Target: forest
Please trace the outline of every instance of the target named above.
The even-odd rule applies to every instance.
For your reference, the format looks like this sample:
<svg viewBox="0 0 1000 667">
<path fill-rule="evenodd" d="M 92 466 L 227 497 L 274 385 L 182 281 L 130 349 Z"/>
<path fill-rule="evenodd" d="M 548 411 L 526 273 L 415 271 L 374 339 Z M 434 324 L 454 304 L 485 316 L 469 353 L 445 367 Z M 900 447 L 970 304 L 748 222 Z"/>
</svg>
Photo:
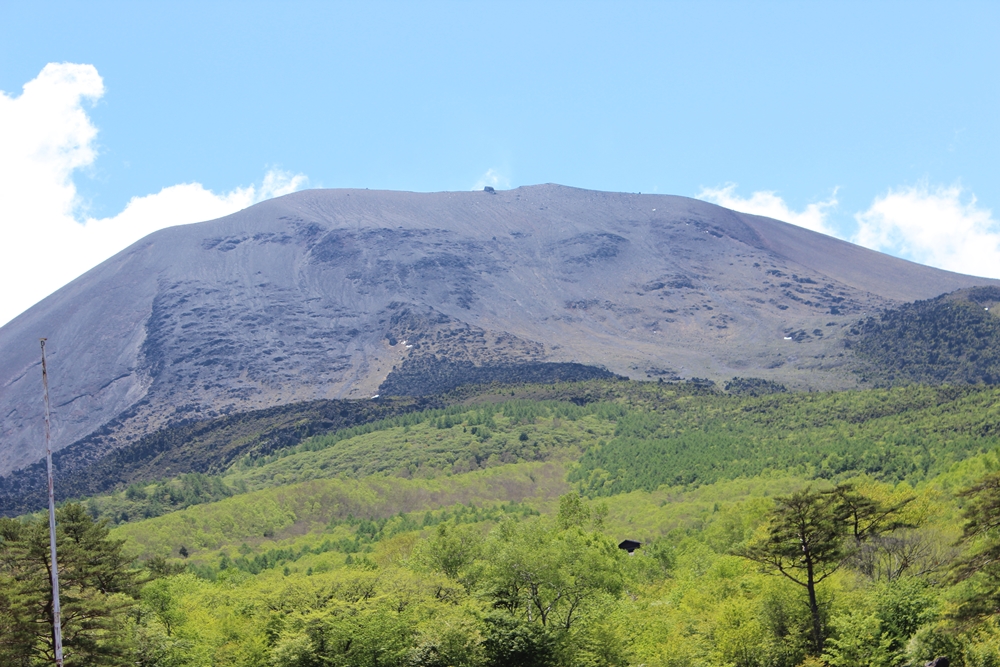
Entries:
<svg viewBox="0 0 1000 667">
<path fill-rule="evenodd" d="M 916 666 L 945 655 L 953 666 L 1000 666 L 1000 388 L 919 385 L 829 393 L 790 393 L 749 381 L 738 385 L 755 389 L 725 394 L 715 388 L 682 384 L 592 380 L 546 386 L 491 387 L 465 393 L 444 407 L 397 414 L 235 457 L 225 469 L 133 482 L 112 492 L 62 502 L 57 514 L 66 665 L 222 666 L 615 665 L 754 667 Z M 52 664 L 47 518 L 38 513 L 0 520 L 0 664 L 18 666 Z M 625 539 L 641 543 L 631 554 L 618 547 Z"/>
<path fill-rule="evenodd" d="M 852 327 L 846 342 L 862 362 L 859 379 L 874 386 L 896 386 L 909 383 L 996 384 L 1000 381 L 1000 320 L 996 306 L 1000 303 L 1000 288 L 989 286 L 964 289 L 930 299 L 906 304 L 866 318 Z"/>
</svg>

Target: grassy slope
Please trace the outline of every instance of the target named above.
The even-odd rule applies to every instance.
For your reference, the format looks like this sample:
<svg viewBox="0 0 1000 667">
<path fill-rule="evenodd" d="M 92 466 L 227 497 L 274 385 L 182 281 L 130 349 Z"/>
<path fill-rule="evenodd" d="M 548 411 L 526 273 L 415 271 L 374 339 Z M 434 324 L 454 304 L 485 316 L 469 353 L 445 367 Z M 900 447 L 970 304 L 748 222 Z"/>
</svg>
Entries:
<svg viewBox="0 0 1000 667">
<path fill-rule="evenodd" d="M 272 541 L 279 542 L 306 534 L 322 535 L 331 522 L 352 517 L 372 519 L 410 512 L 419 512 L 460 503 L 497 503 L 529 499 L 544 503 L 568 491 L 564 465 L 552 462 L 517 464 L 435 479 L 410 480 L 379 476 L 362 479 L 320 479 L 256 491 L 147 520 L 123 525 L 114 530 L 116 536 L 127 541 L 140 557 L 176 555 L 180 546 L 185 545 L 193 556 L 246 543 L 256 546 Z"/>
</svg>

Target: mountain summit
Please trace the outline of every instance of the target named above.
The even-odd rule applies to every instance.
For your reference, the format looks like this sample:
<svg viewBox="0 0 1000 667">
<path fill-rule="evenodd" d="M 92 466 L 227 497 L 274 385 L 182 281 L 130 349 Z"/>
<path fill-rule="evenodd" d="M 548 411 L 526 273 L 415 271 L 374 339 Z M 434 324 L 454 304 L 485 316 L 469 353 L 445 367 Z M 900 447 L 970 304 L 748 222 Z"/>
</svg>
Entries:
<svg viewBox="0 0 1000 667">
<path fill-rule="evenodd" d="M 159 230 L 54 293 L 0 330 L 0 476 L 32 463 L 43 455 L 38 337 L 48 337 L 55 450 L 100 433 L 94 458 L 171 423 L 317 398 L 369 398 L 377 394 L 425 395 L 469 381 L 569 379 L 613 374 L 646 379 L 755 377 L 800 388 L 841 388 L 855 385 L 854 358 L 843 342 L 846 326 L 884 308 L 991 281 L 916 265 L 778 221 L 739 213 L 684 197 L 597 192 L 543 184 L 506 191 L 418 193 L 353 190 L 312 190 L 271 200 L 218 220 Z"/>
</svg>

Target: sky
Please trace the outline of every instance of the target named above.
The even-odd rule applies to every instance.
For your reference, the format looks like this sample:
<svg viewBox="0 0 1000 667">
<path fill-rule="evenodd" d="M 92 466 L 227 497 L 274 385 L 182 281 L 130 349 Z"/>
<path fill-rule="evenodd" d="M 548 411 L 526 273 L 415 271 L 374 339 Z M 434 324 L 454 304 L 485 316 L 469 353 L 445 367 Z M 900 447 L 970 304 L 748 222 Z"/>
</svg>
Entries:
<svg viewBox="0 0 1000 667">
<path fill-rule="evenodd" d="M 0 326 L 84 272 L 156 229 L 220 217 L 270 197 L 310 187 L 443 191 L 553 183 L 597 190 L 685 195 L 786 221 L 921 263 L 975 275 L 1000 277 L 1000 2 L 585 2 L 184 2 L 0 2 Z"/>
</svg>

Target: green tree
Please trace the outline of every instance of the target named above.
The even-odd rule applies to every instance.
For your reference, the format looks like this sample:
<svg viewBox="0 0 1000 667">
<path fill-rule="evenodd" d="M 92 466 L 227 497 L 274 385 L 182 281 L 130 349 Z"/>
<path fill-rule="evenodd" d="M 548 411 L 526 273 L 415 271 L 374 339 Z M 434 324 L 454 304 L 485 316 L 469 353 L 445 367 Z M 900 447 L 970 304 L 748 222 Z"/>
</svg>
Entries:
<svg viewBox="0 0 1000 667">
<path fill-rule="evenodd" d="M 464 526 L 447 523 L 442 523 L 437 526 L 434 536 L 425 545 L 423 555 L 428 564 L 453 579 L 459 579 L 461 573 L 480 556 L 483 540 L 479 531 L 473 525 Z"/>
<path fill-rule="evenodd" d="M 779 573 L 806 589 L 812 624 L 813 649 L 818 654 L 823 650 L 826 634 L 823 615 L 817 595 L 817 586 L 839 569 L 844 562 L 846 553 L 844 547 L 845 524 L 842 519 L 835 495 L 805 489 L 786 497 L 777 498 L 764 534 L 753 539 L 738 553 Z"/>
<path fill-rule="evenodd" d="M 351 610 L 341 614 L 334 614 L 327 617 L 321 631 L 323 636 L 313 633 L 317 653 L 324 660 L 321 664 L 342 667 L 406 667 L 412 644 L 414 629 L 409 615 L 384 607 L 376 607 L 362 611 Z"/>
<path fill-rule="evenodd" d="M 890 503 L 859 492 L 850 485 L 841 485 L 830 491 L 814 491 L 808 488 L 776 500 L 763 532 L 753 539 L 737 553 L 763 565 L 806 589 L 811 619 L 813 650 L 817 656 L 822 652 L 826 638 L 825 615 L 817 594 L 817 586 L 855 557 L 866 543 L 891 531 L 913 525 L 900 519 L 900 513 L 913 498 Z"/>
<path fill-rule="evenodd" d="M 835 634 L 828 641 L 825 657 L 828 663 L 834 667 L 864 664 L 874 667 L 894 667 L 905 662 L 906 649 L 919 628 L 934 621 L 938 611 L 934 596 L 926 582 L 916 577 L 908 577 L 878 584 L 854 599 L 850 607 L 830 619 Z"/>
<path fill-rule="evenodd" d="M 959 581 L 969 581 L 955 616 L 964 621 L 972 621 L 1000 614 L 1000 471 L 985 476 L 977 483 L 959 494 L 966 502 L 963 512 L 965 522 L 961 543 L 968 545 L 968 551 L 954 565 L 954 576 Z"/>
<path fill-rule="evenodd" d="M 62 633 L 66 665 L 117 665 L 127 663 L 125 609 L 134 604 L 136 581 L 120 541 L 110 539 L 105 522 L 95 523 L 81 504 L 69 504 L 57 512 L 57 538 L 62 614 Z M 48 525 L 46 521 L 23 522 L 0 518 L 0 664 L 23 666 L 52 663 L 54 659 L 52 627 L 53 610 L 50 577 Z"/>
<path fill-rule="evenodd" d="M 618 597 L 623 592 L 622 553 L 610 539 L 598 533 L 588 533 L 576 526 L 554 532 L 538 521 L 515 522 L 506 521 L 498 526 L 491 535 L 486 550 L 486 571 L 483 581 L 495 608 L 503 609 L 530 622 L 570 629 L 588 603 L 601 596 Z"/>
<path fill-rule="evenodd" d="M 486 664 L 490 667 L 548 667 L 556 664 L 557 648 L 555 638 L 545 628 L 531 622 L 504 614 L 494 614 L 486 618 L 484 624 L 485 631 L 483 645 L 486 656 Z"/>
<path fill-rule="evenodd" d="M 839 513 L 846 523 L 850 535 L 858 547 L 869 540 L 885 533 L 904 528 L 914 528 L 915 524 L 902 518 L 900 514 L 902 510 L 915 500 L 916 496 L 908 495 L 898 500 L 885 500 L 860 492 L 851 484 L 837 485 L 830 493 L 835 499 Z"/>
<path fill-rule="evenodd" d="M 149 611 L 162 625 L 167 637 L 171 636 L 175 628 L 184 621 L 184 614 L 178 607 L 177 603 L 172 594 L 169 581 L 162 579 L 150 582 L 141 590 L 141 600 L 144 609 Z"/>
</svg>

